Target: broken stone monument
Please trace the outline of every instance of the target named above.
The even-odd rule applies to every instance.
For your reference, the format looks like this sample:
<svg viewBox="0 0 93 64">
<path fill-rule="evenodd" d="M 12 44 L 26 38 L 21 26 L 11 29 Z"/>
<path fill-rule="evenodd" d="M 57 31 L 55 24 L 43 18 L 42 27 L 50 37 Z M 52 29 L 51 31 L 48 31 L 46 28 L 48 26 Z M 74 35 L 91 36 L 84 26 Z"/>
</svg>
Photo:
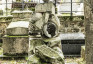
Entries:
<svg viewBox="0 0 93 64">
<path fill-rule="evenodd" d="M 52 2 L 51 2 L 48 0 L 44 0 L 45 3 L 41 4 L 37 4 L 35 8 L 35 12 L 32 17 L 29 25 L 29 36 L 30 34 L 29 39 L 29 48 L 28 52 L 29 50 L 29 55 L 28 64 L 65 64 L 64 61 L 64 56 L 62 52 L 61 45 L 61 40 L 59 36 L 60 35 L 59 31 L 60 27 L 60 22 L 58 18 L 55 14 L 55 7 Z"/>
<path fill-rule="evenodd" d="M 6 34 L 3 38 L 3 53 L 7 55 L 12 55 L 21 54 L 25 53 L 23 54 L 28 53 L 29 40 L 28 33 L 29 22 L 27 21 L 18 21 L 16 22 L 11 22 L 7 28 L 6 29 Z"/>
</svg>

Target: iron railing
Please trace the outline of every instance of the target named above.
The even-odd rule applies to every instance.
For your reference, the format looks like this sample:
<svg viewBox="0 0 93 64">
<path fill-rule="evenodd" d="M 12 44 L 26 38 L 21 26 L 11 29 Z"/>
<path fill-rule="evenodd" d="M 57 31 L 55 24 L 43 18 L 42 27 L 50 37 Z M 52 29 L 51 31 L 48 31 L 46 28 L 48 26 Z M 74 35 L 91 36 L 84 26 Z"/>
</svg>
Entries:
<svg viewBox="0 0 93 64">
<path fill-rule="evenodd" d="M 13 2 L 13 0 L 12 1 L 12 3 L 8 3 L 7 0 L 6 1 L 5 3 L 0 3 L 0 5 L 5 4 L 6 6 L 6 15 L 8 15 L 7 12 L 8 14 L 7 7 L 8 9 L 7 5 L 11 4 L 12 6 L 12 8 L 17 8 L 17 7 L 22 9 L 23 11 L 25 7 L 28 6 L 28 8 L 32 7 L 36 7 L 34 6 L 38 3 L 28 2 L 24 2 L 24 0 L 22 0 L 22 2 L 17 3 L 19 2 Z M 72 15 L 73 17 L 73 12 L 85 12 L 83 11 L 73 11 L 73 3 L 84 3 L 82 2 L 74 2 L 71 0 L 71 2 L 62 2 L 62 4 L 65 3 L 65 4 L 69 3 L 71 8 L 70 9 L 72 10 L 66 11 L 67 10 L 63 11 L 62 10 L 57 12 L 61 13 L 69 13 L 71 17 Z M 62 5 L 60 3 L 55 0 L 55 6 L 57 6 L 57 4 Z"/>
</svg>

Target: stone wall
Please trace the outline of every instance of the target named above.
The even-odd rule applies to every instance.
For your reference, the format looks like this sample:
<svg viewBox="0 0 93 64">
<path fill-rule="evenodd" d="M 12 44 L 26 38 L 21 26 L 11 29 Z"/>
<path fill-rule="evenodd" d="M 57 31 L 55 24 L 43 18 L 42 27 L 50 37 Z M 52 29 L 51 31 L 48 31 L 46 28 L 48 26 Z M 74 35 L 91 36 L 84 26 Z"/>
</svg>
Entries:
<svg viewBox="0 0 93 64">
<path fill-rule="evenodd" d="M 85 33 L 84 20 L 84 16 L 76 16 L 70 17 L 72 16 L 67 16 L 61 17 L 63 16 L 58 16 L 60 20 L 61 26 L 60 32 L 61 31 L 63 33 L 79 33 L 77 32 Z"/>
<path fill-rule="evenodd" d="M 85 49 L 86 49 L 85 54 L 86 64 L 93 64 L 93 0 L 85 0 L 84 4 L 85 2 L 84 10 L 85 8 L 84 12 L 85 10 L 85 28 L 86 36 L 86 40 L 85 38 L 86 42 Z"/>
</svg>

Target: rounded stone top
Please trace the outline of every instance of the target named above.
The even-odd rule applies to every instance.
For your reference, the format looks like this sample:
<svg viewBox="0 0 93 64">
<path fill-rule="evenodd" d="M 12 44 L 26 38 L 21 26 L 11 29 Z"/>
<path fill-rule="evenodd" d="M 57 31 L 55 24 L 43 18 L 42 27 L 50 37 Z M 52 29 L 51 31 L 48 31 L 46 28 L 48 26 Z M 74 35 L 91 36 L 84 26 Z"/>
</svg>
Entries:
<svg viewBox="0 0 93 64">
<path fill-rule="evenodd" d="M 29 21 L 19 21 L 15 22 L 11 22 L 7 28 L 7 29 L 20 27 L 28 28 L 29 26 Z"/>
</svg>

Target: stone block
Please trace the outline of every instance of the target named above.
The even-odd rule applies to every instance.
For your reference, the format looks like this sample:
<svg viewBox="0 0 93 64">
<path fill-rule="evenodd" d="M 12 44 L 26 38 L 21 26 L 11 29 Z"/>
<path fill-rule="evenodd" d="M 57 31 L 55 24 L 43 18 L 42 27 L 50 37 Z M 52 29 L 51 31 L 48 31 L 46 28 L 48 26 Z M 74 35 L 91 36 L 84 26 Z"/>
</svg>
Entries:
<svg viewBox="0 0 93 64">
<path fill-rule="evenodd" d="M 6 35 L 10 35 L 15 36 L 13 35 L 18 36 L 19 34 L 19 36 L 23 35 L 21 36 L 26 35 L 28 35 L 28 31 L 29 23 L 28 21 L 20 21 L 16 22 L 11 22 L 7 28 L 6 29 Z"/>
<path fill-rule="evenodd" d="M 52 12 L 50 13 L 55 14 L 55 5 L 54 7 L 53 3 L 49 2 L 51 3 L 47 3 L 41 4 L 36 5 L 35 10 L 35 12 Z"/>
<path fill-rule="evenodd" d="M 44 45 L 44 43 L 42 39 L 42 38 L 35 37 L 37 38 L 33 37 L 28 40 L 30 40 L 29 47 L 29 55 L 31 55 L 35 53 L 35 47 L 39 46 Z"/>
<path fill-rule="evenodd" d="M 4 36 L 3 39 L 3 47 L 2 45 L 3 49 L 3 53 L 6 54 L 10 54 L 8 55 L 15 54 L 19 54 L 28 53 L 29 41 L 29 40 L 28 36 Z"/>
</svg>

